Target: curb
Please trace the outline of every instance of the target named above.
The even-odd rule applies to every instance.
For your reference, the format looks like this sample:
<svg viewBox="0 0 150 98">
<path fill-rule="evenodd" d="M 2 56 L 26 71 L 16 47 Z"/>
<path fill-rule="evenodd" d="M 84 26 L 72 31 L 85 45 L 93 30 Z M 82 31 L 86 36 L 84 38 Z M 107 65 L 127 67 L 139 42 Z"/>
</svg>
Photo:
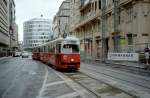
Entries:
<svg viewBox="0 0 150 98">
<path fill-rule="evenodd" d="M 7 58 L 11 58 L 13 56 L 9 56 L 7 57 L 0 57 L 0 60 L 7 59 Z"/>
</svg>

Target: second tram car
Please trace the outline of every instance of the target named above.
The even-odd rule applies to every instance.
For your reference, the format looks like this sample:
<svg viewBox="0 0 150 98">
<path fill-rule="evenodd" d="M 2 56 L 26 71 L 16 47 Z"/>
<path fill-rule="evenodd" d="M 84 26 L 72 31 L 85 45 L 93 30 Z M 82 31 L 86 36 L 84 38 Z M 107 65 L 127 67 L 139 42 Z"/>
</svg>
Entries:
<svg viewBox="0 0 150 98">
<path fill-rule="evenodd" d="M 34 48 L 33 51 L 32 58 L 36 60 L 39 60 L 45 63 L 52 65 L 54 68 L 59 69 L 72 69 L 79 70 L 80 66 L 80 51 L 79 53 L 80 47 L 79 49 L 80 44 L 79 39 L 73 36 L 69 36 L 64 39 L 65 38 L 59 38 L 55 40 L 49 42 L 45 44 Z"/>
</svg>

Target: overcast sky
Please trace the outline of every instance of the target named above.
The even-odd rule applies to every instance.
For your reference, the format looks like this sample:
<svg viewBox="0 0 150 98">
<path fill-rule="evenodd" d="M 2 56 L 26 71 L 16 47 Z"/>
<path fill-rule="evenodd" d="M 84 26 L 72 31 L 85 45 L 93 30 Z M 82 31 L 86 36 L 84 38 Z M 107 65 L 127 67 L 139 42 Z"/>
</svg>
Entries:
<svg viewBox="0 0 150 98">
<path fill-rule="evenodd" d="M 64 0 L 14 0 L 16 5 L 16 23 L 18 24 L 19 30 L 18 29 L 19 37 L 19 41 L 22 41 L 23 39 L 23 22 L 33 18 L 37 18 L 40 17 L 41 14 L 43 14 L 43 17 L 46 18 L 50 19 L 52 20 L 54 16 L 57 12 L 59 8 L 59 7 Z"/>
</svg>

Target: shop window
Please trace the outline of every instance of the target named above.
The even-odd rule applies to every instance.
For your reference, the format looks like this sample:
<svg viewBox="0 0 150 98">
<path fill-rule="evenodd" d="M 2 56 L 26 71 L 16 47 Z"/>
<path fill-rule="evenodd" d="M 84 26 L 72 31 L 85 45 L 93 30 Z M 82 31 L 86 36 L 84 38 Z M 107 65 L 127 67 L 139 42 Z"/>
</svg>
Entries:
<svg viewBox="0 0 150 98">
<path fill-rule="evenodd" d="M 149 34 L 145 33 L 143 33 L 142 36 L 149 36 Z"/>
<path fill-rule="evenodd" d="M 128 40 L 128 45 L 133 45 L 133 38 L 132 34 L 127 34 Z"/>
</svg>

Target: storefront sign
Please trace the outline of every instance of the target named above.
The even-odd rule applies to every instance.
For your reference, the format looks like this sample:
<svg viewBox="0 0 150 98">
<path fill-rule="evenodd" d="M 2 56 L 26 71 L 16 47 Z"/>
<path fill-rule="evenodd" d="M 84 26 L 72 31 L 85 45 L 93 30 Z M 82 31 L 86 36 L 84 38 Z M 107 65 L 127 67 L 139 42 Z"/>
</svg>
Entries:
<svg viewBox="0 0 150 98">
<path fill-rule="evenodd" d="M 137 53 L 108 53 L 108 60 L 112 60 L 125 61 L 139 61 L 139 54 Z"/>
</svg>

